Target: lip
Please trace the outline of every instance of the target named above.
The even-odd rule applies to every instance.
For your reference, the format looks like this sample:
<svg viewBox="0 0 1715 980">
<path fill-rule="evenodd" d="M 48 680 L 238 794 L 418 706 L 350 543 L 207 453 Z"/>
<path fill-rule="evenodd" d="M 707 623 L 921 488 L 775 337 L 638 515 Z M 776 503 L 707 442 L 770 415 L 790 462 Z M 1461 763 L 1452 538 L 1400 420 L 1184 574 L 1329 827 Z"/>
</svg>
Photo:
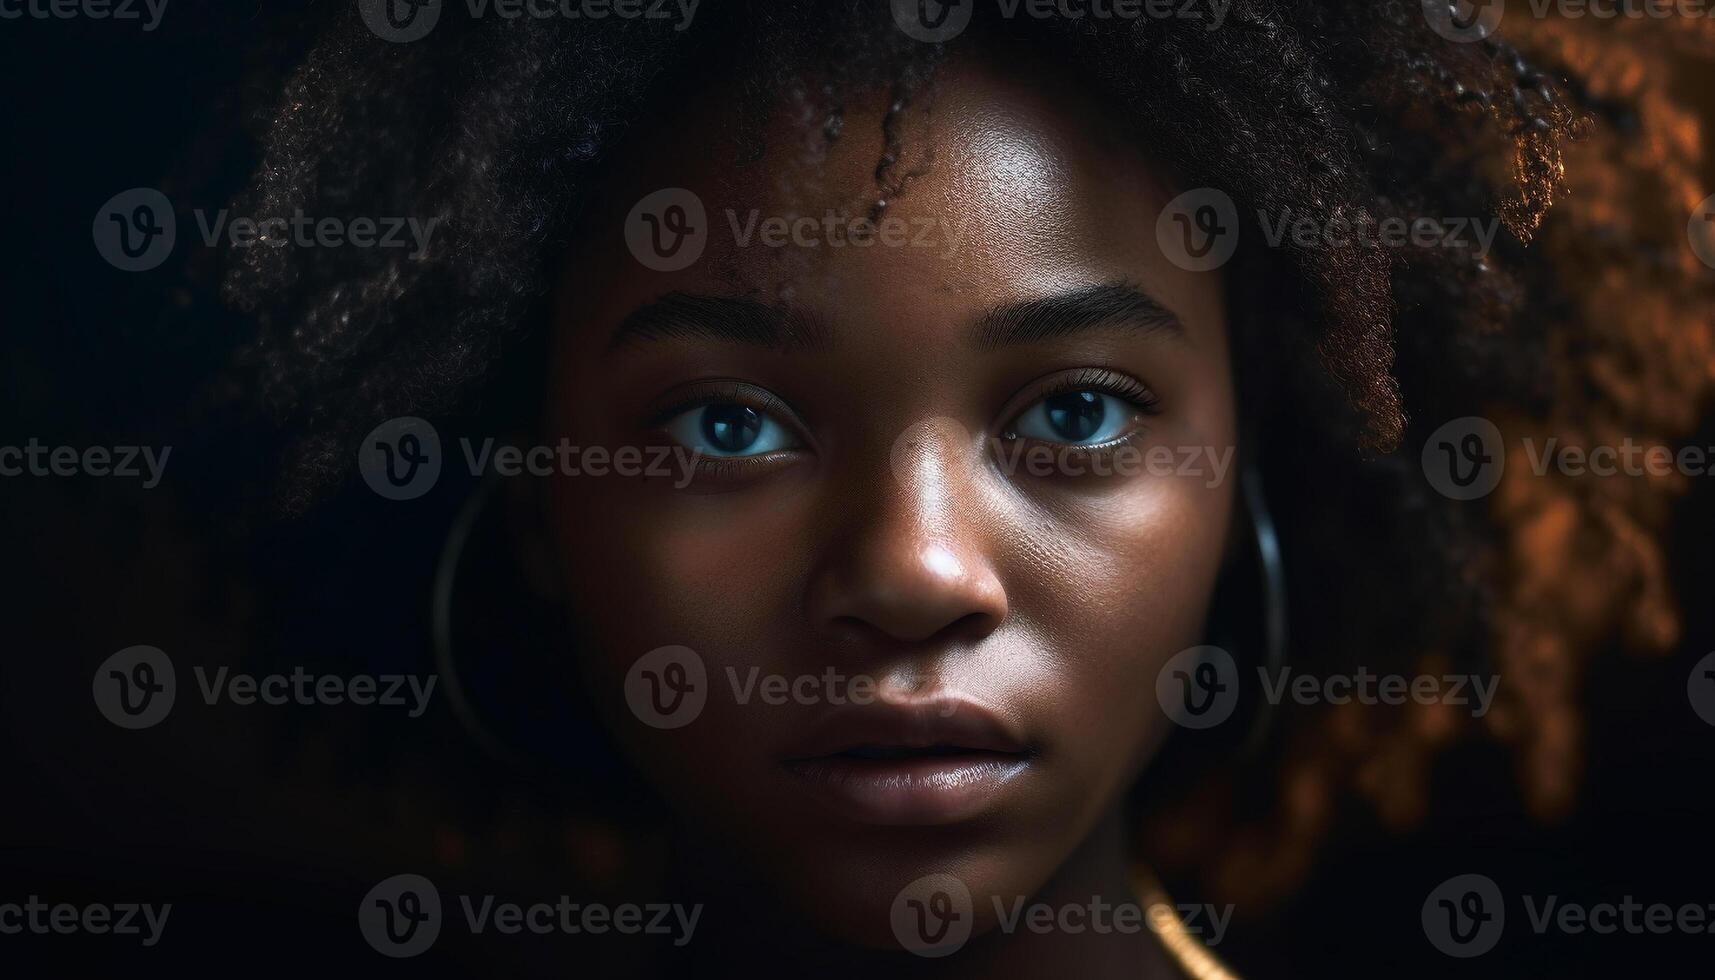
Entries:
<svg viewBox="0 0 1715 980">
<path fill-rule="evenodd" d="M 1033 750 L 1018 728 L 998 713 L 970 700 L 943 698 L 905 704 L 873 704 L 846 707 L 828 715 L 815 725 L 800 747 L 782 761 L 787 771 L 816 797 L 849 818 L 862 823 L 897 826 L 952 824 L 972 819 L 996 804 L 1003 790 L 1016 782 L 1032 766 Z"/>
</svg>

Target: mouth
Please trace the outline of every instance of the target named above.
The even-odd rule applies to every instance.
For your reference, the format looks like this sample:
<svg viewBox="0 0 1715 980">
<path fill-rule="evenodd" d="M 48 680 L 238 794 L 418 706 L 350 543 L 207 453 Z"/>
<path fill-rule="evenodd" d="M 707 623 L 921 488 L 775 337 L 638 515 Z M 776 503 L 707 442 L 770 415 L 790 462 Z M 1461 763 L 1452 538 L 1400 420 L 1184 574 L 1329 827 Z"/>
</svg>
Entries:
<svg viewBox="0 0 1715 980">
<path fill-rule="evenodd" d="M 810 738 L 805 749 L 783 760 L 785 769 L 815 797 L 844 816 L 862 823 L 897 826 L 953 824 L 974 818 L 998 805 L 1005 791 L 1030 769 L 1034 754 L 1024 740 L 996 714 L 969 702 L 937 702 L 912 705 L 871 705 L 830 716 Z"/>
</svg>

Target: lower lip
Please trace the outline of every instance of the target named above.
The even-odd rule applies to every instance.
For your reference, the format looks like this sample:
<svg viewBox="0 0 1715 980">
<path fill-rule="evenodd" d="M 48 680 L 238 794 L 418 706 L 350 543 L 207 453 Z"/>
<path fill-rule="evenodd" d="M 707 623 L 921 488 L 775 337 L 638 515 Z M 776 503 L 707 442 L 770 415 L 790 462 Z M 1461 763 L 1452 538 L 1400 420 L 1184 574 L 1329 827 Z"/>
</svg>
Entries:
<svg viewBox="0 0 1715 980">
<path fill-rule="evenodd" d="M 965 755 L 880 759 L 829 756 L 787 763 L 786 769 L 847 816 L 863 823 L 900 826 L 949 824 L 971 819 L 993 804 L 1003 788 L 1017 780 L 1029 767 L 1027 759 L 1018 755 L 975 752 Z"/>
</svg>

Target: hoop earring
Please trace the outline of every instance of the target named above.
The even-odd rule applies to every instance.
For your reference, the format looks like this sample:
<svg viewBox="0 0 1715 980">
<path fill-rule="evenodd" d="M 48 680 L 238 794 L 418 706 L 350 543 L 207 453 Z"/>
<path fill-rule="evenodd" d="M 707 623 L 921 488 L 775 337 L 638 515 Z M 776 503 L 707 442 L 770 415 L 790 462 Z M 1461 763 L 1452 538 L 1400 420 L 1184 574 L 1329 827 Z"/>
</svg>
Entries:
<svg viewBox="0 0 1715 980">
<path fill-rule="evenodd" d="M 495 492 L 496 482 L 491 474 L 478 484 L 475 490 L 461 507 L 450 527 L 437 561 L 431 592 L 431 638 L 436 669 L 441 677 L 441 687 L 455 717 L 470 737 L 491 755 L 512 766 L 527 767 L 527 763 L 484 723 L 471 701 L 468 689 L 461 679 L 454 648 L 453 601 L 460 567 L 471 537 Z"/>
<path fill-rule="evenodd" d="M 448 704 L 460 725 L 487 753 L 508 764 L 529 769 L 535 767 L 484 723 L 461 676 L 455 649 L 453 607 L 459 573 L 470 541 L 496 491 L 497 480 L 491 474 L 480 482 L 451 523 L 437 562 L 431 593 L 431 636 L 434 660 Z M 1241 493 L 1250 525 L 1262 606 L 1261 635 L 1264 668 L 1273 675 L 1286 664 L 1288 645 L 1288 609 L 1284 561 L 1277 528 L 1269 508 L 1260 471 L 1248 462 L 1240 468 Z M 1278 706 L 1263 700 L 1240 749 L 1244 755 L 1255 755 L 1266 741 L 1275 720 Z"/>
<path fill-rule="evenodd" d="M 1286 663 L 1288 638 L 1287 595 L 1284 563 L 1277 529 L 1267 503 L 1260 470 L 1247 463 L 1241 469 L 1241 491 L 1251 524 L 1262 597 L 1262 626 L 1265 669 L 1272 674 L 1278 672 Z M 1273 725 L 1278 706 L 1264 699 L 1241 751 L 1248 756 L 1259 751 Z"/>
</svg>

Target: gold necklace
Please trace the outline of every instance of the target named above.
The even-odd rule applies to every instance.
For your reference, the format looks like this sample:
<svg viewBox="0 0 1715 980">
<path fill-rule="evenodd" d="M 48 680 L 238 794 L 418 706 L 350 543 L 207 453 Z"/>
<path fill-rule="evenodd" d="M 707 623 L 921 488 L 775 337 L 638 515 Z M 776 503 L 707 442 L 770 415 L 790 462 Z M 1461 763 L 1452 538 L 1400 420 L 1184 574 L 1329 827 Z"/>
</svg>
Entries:
<svg viewBox="0 0 1715 980">
<path fill-rule="evenodd" d="M 1240 980 L 1207 946 L 1191 934 L 1179 915 L 1173 902 L 1159 881 L 1146 869 L 1138 868 L 1133 871 L 1133 886 L 1143 905 L 1150 926 L 1160 940 L 1164 950 L 1183 973 L 1194 980 Z"/>
</svg>

